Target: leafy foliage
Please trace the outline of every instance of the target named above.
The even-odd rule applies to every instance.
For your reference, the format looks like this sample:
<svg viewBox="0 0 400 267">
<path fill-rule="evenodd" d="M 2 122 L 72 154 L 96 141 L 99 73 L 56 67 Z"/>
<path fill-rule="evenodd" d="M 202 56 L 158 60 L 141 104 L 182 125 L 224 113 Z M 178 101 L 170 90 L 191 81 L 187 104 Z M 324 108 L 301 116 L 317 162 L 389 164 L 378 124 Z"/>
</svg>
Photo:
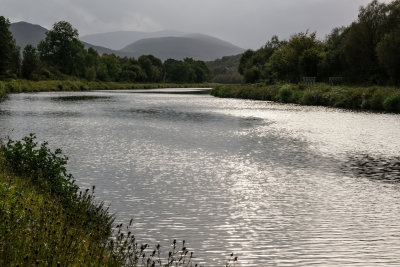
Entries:
<svg viewBox="0 0 400 267">
<path fill-rule="evenodd" d="M 23 51 L 22 72 L 22 76 L 27 79 L 33 79 L 35 76 L 39 68 L 39 59 L 36 48 L 31 45 L 27 45 L 24 49 Z"/>
<path fill-rule="evenodd" d="M 207 81 L 210 77 L 210 71 L 204 62 L 191 59 L 192 58 L 187 58 L 182 61 L 179 60 L 169 59 L 164 63 L 165 67 L 166 77 L 166 81 L 171 82 L 176 82 L 181 83 L 186 82 L 199 83 Z"/>
<path fill-rule="evenodd" d="M 239 67 L 240 61 L 242 54 L 231 56 L 227 56 L 211 61 L 206 62 L 206 65 L 210 70 L 213 76 L 212 81 L 216 83 L 233 84 L 239 84 L 243 82 L 243 76 L 239 73 L 238 69 Z"/>
<path fill-rule="evenodd" d="M 46 33 L 46 38 L 40 42 L 37 49 L 30 45 L 24 48 L 22 67 L 22 78 L 33 80 L 62 79 L 70 79 L 73 77 L 84 78 L 89 81 L 118 82 L 152 82 L 159 83 L 164 81 L 182 83 L 210 81 L 211 77 L 210 71 L 203 61 L 198 61 L 188 58 L 178 67 L 168 69 L 179 73 L 169 74 L 166 79 L 166 65 L 159 59 L 151 55 L 146 55 L 140 56 L 137 60 L 133 58 L 122 58 L 112 54 L 107 54 L 99 55 L 93 48 L 85 49 L 83 44 L 78 39 L 79 35 L 77 30 L 69 23 L 65 21 L 61 21 L 54 24 L 51 30 Z M 21 62 L 19 51 L 8 28 L 10 24 L 4 17 L 0 17 L 0 43 L 1 47 L 0 56 L 0 77 L 4 76 L 16 78 L 21 76 Z"/>
<path fill-rule="evenodd" d="M 48 143 L 44 142 L 39 146 L 35 141 L 36 137 L 33 133 L 28 136 L 23 138 L 22 141 L 14 141 L 10 139 L 1 147 L 1 151 L 5 159 L 5 162 L 12 172 L 18 175 L 24 175 L 30 177 L 32 181 L 37 182 L 40 180 L 44 180 L 44 185 L 48 188 L 50 192 L 60 195 L 70 200 L 74 199 L 76 193 L 78 188 L 75 184 L 71 174 L 67 173 L 66 166 L 68 158 L 66 156 L 62 156 L 62 152 L 59 148 L 53 152 L 47 147 Z"/>
<path fill-rule="evenodd" d="M 278 101 L 284 103 L 293 103 L 305 105 L 316 105 L 336 107 L 359 110 L 369 110 L 393 112 L 400 113 L 400 94 L 398 89 L 391 87 L 380 87 L 376 86 L 372 87 L 335 86 L 320 83 L 307 86 L 303 84 L 286 84 L 282 85 L 278 84 L 268 85 L 263 84 L 243 85 L 221 85 L 214 88 L 211 92 L 212 95 L 219 97 L 225 97 L 261 100 Z"/>
<path fill-rule="evenodd" d="M 9 76 L 15 76 L 19 74 L 19 63 L 20 65 L 19 49 L 16 45 L 12 35 L 9 29 L 10 24 L 9 20 L 0 15 L 0 77 Z"/>
<path fill-rule="evenodd" d="M 84 65 L 85 53 L 87 53 L 82 44 L 78 38 L 79 35 L 77 30 L 69 23 L 65 21 L 61 21 L 54 24 L 52 29 L 46 33 L 46 38 L 39 43 L 38 48 L 41 60 L 51 65 L 56 66 L 65 74 L 74 75 L 82 74 L 81 71 L 80 66 Z"/>
<path fill-rule="evenodd" d="M 255 51 L 249 50 L 242 55 L 239 67 L 239 72 L 244 75 L 245 82 L 250 83 L 262 81 L 270 84 L 281 81 L 288 82 L 299 82 L 303 76 L 317 77 L 319 81 L 327 81 L 329 77 L 343 77 L 348 83 L 366 84 L 399 85 L 400 81 L 400 0 L 396 0 L 387 4 L 374 0 L 364 7 L 360 8 L 357 20 L 347 27 L 333 29 L 330 35 L 323 42 L 316 39 L 316 34 L 307 32 L 294 34 L 288 41 L 279 41 L 277 37 L 273 37 L 265 46 Z"/>
</svg>

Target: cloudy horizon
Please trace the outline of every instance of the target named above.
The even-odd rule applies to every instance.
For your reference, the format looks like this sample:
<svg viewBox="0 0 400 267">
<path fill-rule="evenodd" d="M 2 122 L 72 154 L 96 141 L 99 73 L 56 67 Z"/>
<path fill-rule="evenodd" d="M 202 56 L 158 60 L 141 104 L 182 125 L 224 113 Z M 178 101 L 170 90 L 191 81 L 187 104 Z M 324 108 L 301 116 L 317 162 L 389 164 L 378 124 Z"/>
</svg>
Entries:
<svg viewBox="0 0 400 267">
<path fill-rule="evenodd" d="M 99 0 L 89 0 L 85 1 L 73 0 L 57 0 L 50 2 L 44 0 L 30 1 L 0 0 L 2 11 L 0 15 L 4 16 L 12 22 L 24 21 L 42 26 L 49 29 L 56 22 L 62 20 L 69 21 L 74 27 L 78 29 L 81 36 L 98 33 L 116 31 L 150 31 L 171 30 L 192 33 L 201 33 L 211 35 L 225 40 L 246 49 L 250 48 L 255 49 L 260 47 L 274 35 L 278 35 L 280 39 L 286 39 L 296 32 L 316 31 L 319 38 L 324 38 L 334 27 L 347 26 L 357 18 L 359 7 L 367 5 L 371 0 L 356 0 L 352 1 L 344 0 L 329 1 L 323 0 L 306 0 L 293 2 L 292 0 L 253 0 L 249 1 L 239 0 L 205 0 L 201 1 L 187 0 L 126 0 L 114 0 L 111 5 L 109 1 Z"/>
</svg>

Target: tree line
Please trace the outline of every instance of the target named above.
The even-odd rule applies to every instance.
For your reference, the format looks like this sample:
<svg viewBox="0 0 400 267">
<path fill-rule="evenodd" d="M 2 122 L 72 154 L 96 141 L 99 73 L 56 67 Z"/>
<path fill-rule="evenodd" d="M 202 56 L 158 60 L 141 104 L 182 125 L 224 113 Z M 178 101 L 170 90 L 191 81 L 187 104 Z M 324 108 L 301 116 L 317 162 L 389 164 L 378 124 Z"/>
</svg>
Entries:
<svg viewBox="0 0 400 267">
<path fill-rule="evenodd" d="M 164 62 L 152 55 L 142 55 L 137 59 L 117 56 L 113 54 L 105 54 L 101 55 L 93 48 L 85 49 L 83 44 L 78 39 L 79 35 L 77 30 L 69 22 L 61 21 L 54 24 L 51 30 L 46 33 L 46 37 L 37 46 L 27 45 L 22 52 L 22 56 L 9 29 L 10 21 L 0 15 L 0 78 L 23 78 L 32 80 L 63 79 L 70 77 L 84 78 L 90 81 L 96 80 L 118 82 L 163 82 L 186 83 L 200 83 L 210 80 L 211 73 L 203 61 L 187 58 L 183 60 L 176 60 L 170 59 Z"/>
<path fill-rule="evenodd" d="M 304 77 L 316 77 L 317 81 L 326 81 L 331 77 L 338 77 L 347 83 L 365 84 L 400 85 L 400 0 L 397 0 L 387 4 L 374 0 L 366 6 L 359 9 L 358 19 L 349 26 L 336 28 L 323 41 L 316 39 L 316 33 L 303 32 L 292 35 L 289 40 L 280 41 L 276 35 L 262 47 L 256 51 L 248 50 L 241 57 L 239 67 L 239 73 L 243 75 L 245 82 L 250 83 L 261 81 L 272 84 L 279 81 L 298 82 Z"/>
</svg>

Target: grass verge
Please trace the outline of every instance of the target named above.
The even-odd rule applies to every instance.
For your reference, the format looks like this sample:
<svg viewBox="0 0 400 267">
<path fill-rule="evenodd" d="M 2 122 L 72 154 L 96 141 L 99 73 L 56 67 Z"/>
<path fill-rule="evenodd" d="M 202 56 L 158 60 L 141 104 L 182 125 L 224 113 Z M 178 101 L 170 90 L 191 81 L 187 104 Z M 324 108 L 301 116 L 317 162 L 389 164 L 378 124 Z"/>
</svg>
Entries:
<svg viewBox="0 0 400 267">
<path fill-rule="evenodd" d="M 140 89 L 173 88 L 203 88 L 212 87 L 215 85 L 203 83 L 199 84 L 180 84 L 158 83 L 131 83 L 109 82 L 90 81 L 80 80 L 52 80 L 40 81 L 18 80 L 10 80 L 8 81 L 0 81 L 0 96 L 10 93 L 32 92 L 53 91 L 79 91 L 96 90 L 119 89 Z"/>
<path fill-rule="evenodd" d="M 358 110 L 384 111 L 389 112 L 400 113 L 400 88 L 373 86 L 369 87 L 349 86 L 333 86 L 321 83 L 308 86 L 301 84 L 286 84 L 264 85 L 255 84 L 251 85 L 217 85 L 211 92 L 212 96 L 227 98 L 237 98 L 259 100 L 275 101 L 285 103 L 294 103 L 304 105 L 314 105 L 335 107 Z"/>
</svg>

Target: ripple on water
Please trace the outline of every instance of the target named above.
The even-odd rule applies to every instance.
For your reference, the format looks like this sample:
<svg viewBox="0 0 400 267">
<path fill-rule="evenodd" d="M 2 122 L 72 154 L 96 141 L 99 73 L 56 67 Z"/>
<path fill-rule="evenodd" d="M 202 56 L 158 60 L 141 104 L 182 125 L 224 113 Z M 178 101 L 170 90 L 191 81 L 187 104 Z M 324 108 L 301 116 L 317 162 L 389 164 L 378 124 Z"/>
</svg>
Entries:
<svg viewBox="0 0 400 267">
<path fill-rule="evenodd" d="M 34 131 L 40 140 L 48 140 L 51 146 L 63 148 L 70 159 L 69 167 L 81 186 L 89 187 L 96 184 L 97 196 L 111 205 L 111 211 L 117 213 L 119 222 L 127 222 L 133 217 L 136 238 L 140 241 L 153 243 L 161 241 L 165 248 L 175 238 L 187 241 L 190 248 L 194 249 L 197 260 L 208 266 L 222 266 L 232 251 L 239 256 L 241 266 L 398 266 L 398 252 L 400 248 L 400 210 L 399 183 L 400 119 L 399 115 L 358 113 L 335 109 L 281 104 L 266 102 L 215 98 L 203 95 L 131 93 L 127 91 L 51 93 L 10 95 L 6 101 L 0 104 L 0 134 L 18 138 Z"/>
</svg>

